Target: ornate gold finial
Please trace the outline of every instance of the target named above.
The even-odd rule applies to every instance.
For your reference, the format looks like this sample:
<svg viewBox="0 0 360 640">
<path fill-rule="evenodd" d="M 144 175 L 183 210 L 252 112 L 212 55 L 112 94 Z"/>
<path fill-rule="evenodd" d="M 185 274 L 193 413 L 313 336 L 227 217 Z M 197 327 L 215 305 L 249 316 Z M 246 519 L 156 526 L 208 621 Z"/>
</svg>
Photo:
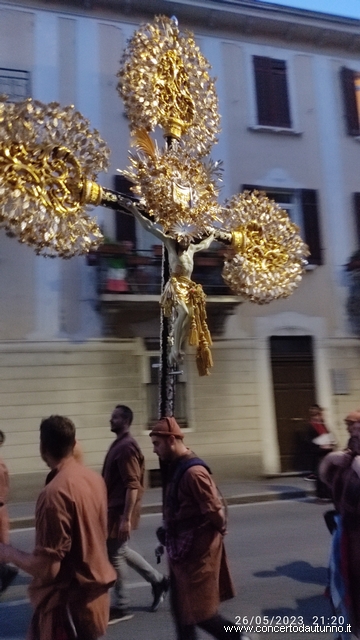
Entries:
<svg viewBox="0 0 360 640">
<path fill-rule="evenodd" d="M 217 139 L 219 127 L 218 101 L 213 81 L 209 75 L 210 65 L 201 53 L 191 33 L 181 34 L 174 19 L 159 15 L 152 23 L 143 25 L 133 35 L 122 57 L 121 68 L 118 74 L 118 90 L 124 102 L 126 111 L 132 128 L 150 131 L 159 126 L 163 128 L 166 137 L 183 140 L 189 152 L 193 152 L 200 156 L 207 155 Z"/>
<path fill-rule="evenodd" d="M 102 241 L 102 235 L 95 220 L 90 218 L 85 211 L 86 204 L 98 204 L 101 190 L 93 181 L 98 172 L 107 168 L 109 151 L 97 131 L 92 131 L 87 120 L 71 106 L 63 108 L 57 103 L 44 104 L 30 99 L 17 103 L 9 103 L 4 96 L 0 101 L 0 222 L 7 232 L 17 237 L 20 241 L 35 247 L 36 252 L 42 255 L 68 257 L 86 252 L 95 247 Z"/>
<path fill-rule="evenodd" d="M 224 228 L 232 230 L 232 246 L 225 259 L 223 278 L 230 288 L 239 295 L 259 304 L 267 303 L 275 299 L 289 296 L 299 284 L 306 263 L 306 257 L 310 252 L 300 237 L 298 227 L 289 220 L 288 213 L 263 193 L 245 191 L 226 202 L 222 213 Z"/>
</svg>

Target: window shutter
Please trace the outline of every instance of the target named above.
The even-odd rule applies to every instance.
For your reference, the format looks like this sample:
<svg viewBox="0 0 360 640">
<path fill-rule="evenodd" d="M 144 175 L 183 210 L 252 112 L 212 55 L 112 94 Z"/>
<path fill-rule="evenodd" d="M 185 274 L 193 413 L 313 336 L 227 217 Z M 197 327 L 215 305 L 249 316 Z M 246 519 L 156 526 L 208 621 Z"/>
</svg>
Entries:
<svg viewBox="0 0 360 640">
<path fill-rule="evenodd" d="M 321 265 L 322 263 L 320 236 L 319 217 L 317 199 L 317 191 L 308 189 L 304 189 L 299 191 L 300 193 L 303 217 L 303 223 L 305 234 L 304 240 L 308 245 L 310 252 L 308 259 L 309 264 Z"/>
<path fill-rule="evenodd" d="M 353 195 L 354 201 L 355 224 L 356 231 L 357 243 L 357 244 L 360 249 L 360 193 L 356 191 Z"/>
<path fill-rule="evenodd" d="M 255 56 L 253 59 L 254 63 L 255 81 L 257 105 L 257 110 L 258 124 L 267 125 L 271 126 L 273 124 L 271 104 L 271 76 L 270 59 L 265 57 Z"/>
<path fill-rule="evenodd" d="M 286 65 L 286 61 L 259 56 L 253 56 L 257 105 L 258 124 L 268 126 L 291 127 L 287 82 Z"/>
<path fill-rule="evenodd" d="M 115 214 L 116 236 L 116 240 L 121 242 L 122 241 L 131 242 L 133 246 L 133 249 L 136 249 L 136 225 L 134 216 L 120 211 L 116 211 Z M 114 175 L 114 190 L 124 195 L 134 196 L 134 195 L 130 188 L 133 183 L 124 176 L 120 175 Z"/>
<path fill-rule="evenodd" d="M 286 61 L 272 59 L 272 71 L 273 93 L 274 107 L 275 117 L 277 121 L 277 126 L 287 127 L 290 128 L 291 126 L 287 83 L 287 78 Z"/>
<path fill-rule="evenodd" d="M 355 72 L 349 68 L 341 67 L 341 79 L 343 92 L 345 113 L 345 118 L 347 133 L 352 136 L 360 135 L 360 128 L 358 108 L 356 100 L 355 83 Z"/>
</svg>

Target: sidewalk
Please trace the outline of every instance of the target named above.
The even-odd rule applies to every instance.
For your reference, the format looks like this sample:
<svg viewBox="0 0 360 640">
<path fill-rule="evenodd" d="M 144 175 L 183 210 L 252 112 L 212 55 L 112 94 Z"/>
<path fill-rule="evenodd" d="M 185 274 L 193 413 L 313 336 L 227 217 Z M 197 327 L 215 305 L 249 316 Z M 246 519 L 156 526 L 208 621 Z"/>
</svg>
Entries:
<svg viewBox="0 0 360 640">
<path fill-rule="evenodd" d="M 238 480 L 219 483 L 219 489 L 229 505 L 234 504 L 242 504 L 278 500 L 298 499 L 315 495 L 315 483 L 305 481 L 303 477 L 295 475 L 282 475 L 274 477 L 250 480 Z M 35 502 L 14 502 L 8 504 L 11 529 L 33 527 L 34 523 Z M 146 490 L 142 503 L 142 513 L 161 513 L 161 505 L 162 497 L 160 488 Z"/>
</svg>

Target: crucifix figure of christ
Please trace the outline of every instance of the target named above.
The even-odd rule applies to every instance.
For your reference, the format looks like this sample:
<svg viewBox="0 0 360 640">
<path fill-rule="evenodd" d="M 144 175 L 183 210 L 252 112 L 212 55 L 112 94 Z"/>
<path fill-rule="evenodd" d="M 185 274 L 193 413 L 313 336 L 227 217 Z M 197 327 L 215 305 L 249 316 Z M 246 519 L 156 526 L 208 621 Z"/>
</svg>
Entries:
<svg viewBox="0 0 360 640">
<path fill-rule="evenodd" d="M 168 253 L 170 272 L 170 276 L 164 287 L 160 300 L 165 316 L 169 317 L 174 311 L 175 317 L 171 339 L 172 343 L 169 355 L 169 364 L 173 366 L 181 364 L 184 358 L 186 340 L 188 339 L 189 344 L 197 346 L 197 365 L 200 375 L 207 375 L 212 364 L 212 359 L 210 349 L 212 342 L 206 319 L 205 301 L 206 297 L 201 286 L 191 279 L 194 266 L 194 254 L 200 251 L 208 249 L 214 240 L 213 233 L 198 242 L 191 242 L 187 238 L 179 241 L 168 235 L 151 220 L 143 215 L 132 202 L 128 202 L 127 207 L 145 230 L 151 233 L 163 242 Z"/>
</svg>

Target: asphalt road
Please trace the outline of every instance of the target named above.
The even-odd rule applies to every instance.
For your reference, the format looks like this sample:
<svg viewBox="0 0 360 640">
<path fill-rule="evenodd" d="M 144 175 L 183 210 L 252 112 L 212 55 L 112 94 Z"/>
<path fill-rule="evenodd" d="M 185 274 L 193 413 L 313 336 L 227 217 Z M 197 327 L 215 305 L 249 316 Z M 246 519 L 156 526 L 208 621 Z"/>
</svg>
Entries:
<svg viewBox="0 0 360 640">
<path fill-rule="evenodd" d="M 323 520 L 323 514 L 328 507 L 316 504 L 311 498 L 297 501 L 285 501 L 234 506 L 229 508 L 229 532 L 225 540 L 233 577 L 238 593 L 236 598 L 222 605 L 221 612 L 234 623 L 245 616 L 264 627 L 268 619 L 285 627 L 292 621 L 300 622 L 302 617 L 306 625 L 323 624 L 322 618 L 328 621 L 332 614 L 328 600 L 323 596 L 326 583 L 330 537 Z M 150 613 L 151 595 L 150 587 L 133 571 L 129 570 L 129 583 L 134 619 L 110 627 L 104 639 L 149 640 L 176 640 L 167 599 L 156 613 Z M 27 626 L 31 613 L 26 594 L 26 587 L 30 579 L 22 573 L 0 600 L 0 639 L 5 640 L 24 640 Z M 154 549 L 156 542 L 154 531 L 159 523 L 159 515 L 144 515 L 139 530 L 134 533 L 132 546 L 148 559 L 151 563 L 155 562 Z M 261 629 L 256 638 L 291 640 L 331 640 L 337 635 L 329 631 L 323 632 L 313 626 L 311 631 L 298 630 L 270 632 Z M 26 551 L 32 548 L 34 531 L 28 530 L 12 531 L 12 543 Z M 207 634 L 199 631 L 199 640 L 209 639 Z M 159 567 L 166 571 L 164 559 Z"/>
</svg>

